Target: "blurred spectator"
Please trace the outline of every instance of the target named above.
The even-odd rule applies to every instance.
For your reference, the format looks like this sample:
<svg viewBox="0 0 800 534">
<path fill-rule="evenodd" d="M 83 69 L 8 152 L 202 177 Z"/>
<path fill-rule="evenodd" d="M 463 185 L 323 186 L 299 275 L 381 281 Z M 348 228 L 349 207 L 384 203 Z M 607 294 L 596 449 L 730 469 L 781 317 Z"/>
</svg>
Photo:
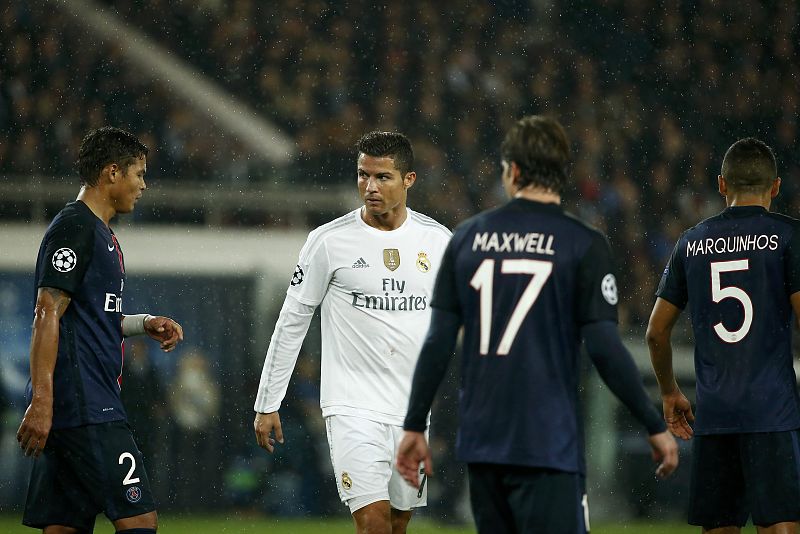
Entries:
<svg viewBox="0 0 800 534">
<path fill-rule="evenodd" d="M 180 358 L 174 379 L 169 389 L 173 424 L 172 448 L 174 469 L 173 473 L 171 495 L 175 509 L 186 510 L 202 503 L 206 506 L 219 505 L 217 498 L 222 492 L 220 480 L 222 468 L 213 461 L 216 456 L 211 439 L 218 424 L 220 401 L 219 383 L 210 370 L 208 358 L 198 348 L 188 348 Z"/>
<path fill-rule="evenodd" d="M 121 397 L 137 446 L 144 455 L 147 465 L 160 465 L 164 459 L 163 454 L 166 445 L 165 420 L 167 409 L 163 386 L 154 365 L 150 358 L 149 344 L 153 342 L 143 337 L 133 337 L 126 340 L 125 345 L 121 392 Z M 148 473 L 154 488 L 162 485 L 161 473 L 155 469 Z"/>
<path fill-rule="evenodd" d="M 608 232 L 613 245 L 625 260 L 622 308 L 653 299 L 647 292 L 663 267 L 664 251 L 674 237 L 667 228 L 689 226 L 721 207 L 716 188 L 717 163 L 728 146 L 739 137 L 756 134 L 774 146 L 785 181 L 777 210 L 800 211 L 800 185 L 792 182 L 798 145 L 798 4 L 749 0 L 727 3 L 687 0 L 675 2 L 607 0 L 485 2 L 451 1 L 444 10 L 421 0 L 375 7 L 365 0 L 338 2 L 279 0 L 268 5 L 252 0 L 201 3 L 127 0 L 103 0 L 106 6 L 282 127 L 296 139 L 299 156 L 289 170 L 269 179 L 320 188 L 352 178 L 352 144 L 364 131 L 375 128 L 399 129 L 417 140 L 421 189 L 416 208 L 453 225 L 477 210 L 497 204 L 497 154 L 491 151 L 508 122 L 526 113 L 554 113 L 563 121 L 573 141 L 576 189 L 566 198 L 568 205 Z M 155 176 L 235 188 L 258 187 L 264 177 L 241 144 L 208 130 L 206 119 L 170 98 L 167 86 L 143 80 L 115 46 L 96 44 L 89 33 L 65 25 L 58 10 L 16 0 L 0 10 L 0 170 L 11 175 L 60 174 L 71 170 L 66 155 L 87 128 L 110 122 L 153 133 Z M 622 316 L 638 321 L 641 310 L 623 310 Z M 369 25 L 360 24 L 366 11 L 372 14 Z M 221 221 L 236 224 L 235 216 Z"/>
</svg>

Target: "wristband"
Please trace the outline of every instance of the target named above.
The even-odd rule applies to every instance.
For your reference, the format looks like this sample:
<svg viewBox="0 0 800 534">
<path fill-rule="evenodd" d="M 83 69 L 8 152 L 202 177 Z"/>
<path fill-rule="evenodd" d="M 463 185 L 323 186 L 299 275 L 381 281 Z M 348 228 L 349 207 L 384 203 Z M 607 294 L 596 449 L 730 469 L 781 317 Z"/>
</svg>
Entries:
<svg viewBox="0 0 800 534">
<path fill-rule="evenodd" d="M 141 335 L 146 332 L 145 325 L 146 321 L 153 316 L 146 314 L 136 314 L 134 315 L 123 315 L 122 322 L 122 332 L 124 337 L 128 337 L 132 336 Z"/>
</svg>

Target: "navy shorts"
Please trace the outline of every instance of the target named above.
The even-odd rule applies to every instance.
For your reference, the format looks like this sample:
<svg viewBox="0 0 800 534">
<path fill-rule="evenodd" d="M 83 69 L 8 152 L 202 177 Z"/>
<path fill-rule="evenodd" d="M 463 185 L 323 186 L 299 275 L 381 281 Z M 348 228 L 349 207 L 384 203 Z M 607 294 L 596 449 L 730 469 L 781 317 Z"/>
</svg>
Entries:
<svg viewBox="0 0 800 534">
<path fill-rule="evenodd" d="M 141 454 L 133 439 L 130 428 L 124 420 L 51 431 L 42 454 L 34 460 L 22 523 L 38 529 L 50 525 L 64 525 L 88 532 L 93 530 L 96 517 L 101 511 L 112 521 L 155 511 L 155 506 Z"/>
<path fill-rule="evenodd" d="M 781 522 L 792 522 L 800 520 L 800 433 L 795 431 L 694 436 L 690 494 L 689 523 L 709 529 L 730 526 L 744 526 L 750 515 L 756 526 L 766 526 Z"/>
<path fill-rule="evenodd" d="M 470 463 L 468 467 L 471 506 L 479 534 L 520 534 L 527 533 L 548 534 L 585 534 L 589 532 L 588 507 L 585 491 L 585 478 L 579 474 L 549 469 L 519 466 Z"/>
</svg>

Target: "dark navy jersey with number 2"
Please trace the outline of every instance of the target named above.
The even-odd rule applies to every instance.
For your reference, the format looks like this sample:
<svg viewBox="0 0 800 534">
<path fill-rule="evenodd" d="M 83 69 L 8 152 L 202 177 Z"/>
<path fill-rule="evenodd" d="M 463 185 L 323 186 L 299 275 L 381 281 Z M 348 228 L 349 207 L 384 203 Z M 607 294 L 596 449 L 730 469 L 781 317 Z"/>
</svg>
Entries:
<svg viewBox="0 0 800 534">
<path fill-rule="evenodd" d="M 578 405 L 580 327 L 595 321 L 617 321 L 617 291 L 609 246 L 604 235 L 564 212 L 560 206 L 516 199 L 499 208 L 473 217 L 457 228 L 445 253 L 431 306 L 460 315 L 464 328 L 460 414 L 461 421 L 457 443 L 459 460 L 472 463 L 489 463 L 543 467 L 572 472 L 584 472 L 582 434 Z"/>
<path fill-rule="evenodd" d="M 800 220 L 769 212 L 760 206 L 732 207 L 686 231 L 678 241 L 659 285 L 656 295 L 683 309 L 688 303 L 695 340 L 696 405 L 694 432 L 698 435 L 782 431 L 800 428 L 800 414 L 791 348 L 792 312 L 789 296 L 800 289 Z"/>
<path fill-rule="evenodd" d="M 122 335 L 122 295 L 125 279 L 123 254 L 113 233 L 81 200 L 67 204 L 56 216 L 47 230 L 40 247 L 36 268 L 36 288 L 48 287 L 62 290 L 70 295 L 71 301 L 60 321 L 58 351 L 54 378 L 53 428 L 58 429 L 125 419 L 125 413 L 120 398 L 120 385 L 123 362 Z M 29 403 L 31 390 L 29 381 L 27 395 Z"/>
</svg>

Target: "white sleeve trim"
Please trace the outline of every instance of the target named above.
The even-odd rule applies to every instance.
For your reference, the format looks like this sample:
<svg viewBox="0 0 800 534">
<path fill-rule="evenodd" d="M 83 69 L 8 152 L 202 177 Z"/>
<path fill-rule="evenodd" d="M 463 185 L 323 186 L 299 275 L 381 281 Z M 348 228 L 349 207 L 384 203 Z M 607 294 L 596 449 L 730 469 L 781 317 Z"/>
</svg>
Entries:
<svg viewBox="0 0 800 534">
<path fill-rule="evenodd" d="M 267 352 L 262 372 L 254 407 L 255 411 L 261 413 L 270 413 L 278 410 L 284 397 L 304 339 L 311 322 L 316 306 L 305 304 L 291 295 L 287 295 L 279 315 Z"/>
</svg>

